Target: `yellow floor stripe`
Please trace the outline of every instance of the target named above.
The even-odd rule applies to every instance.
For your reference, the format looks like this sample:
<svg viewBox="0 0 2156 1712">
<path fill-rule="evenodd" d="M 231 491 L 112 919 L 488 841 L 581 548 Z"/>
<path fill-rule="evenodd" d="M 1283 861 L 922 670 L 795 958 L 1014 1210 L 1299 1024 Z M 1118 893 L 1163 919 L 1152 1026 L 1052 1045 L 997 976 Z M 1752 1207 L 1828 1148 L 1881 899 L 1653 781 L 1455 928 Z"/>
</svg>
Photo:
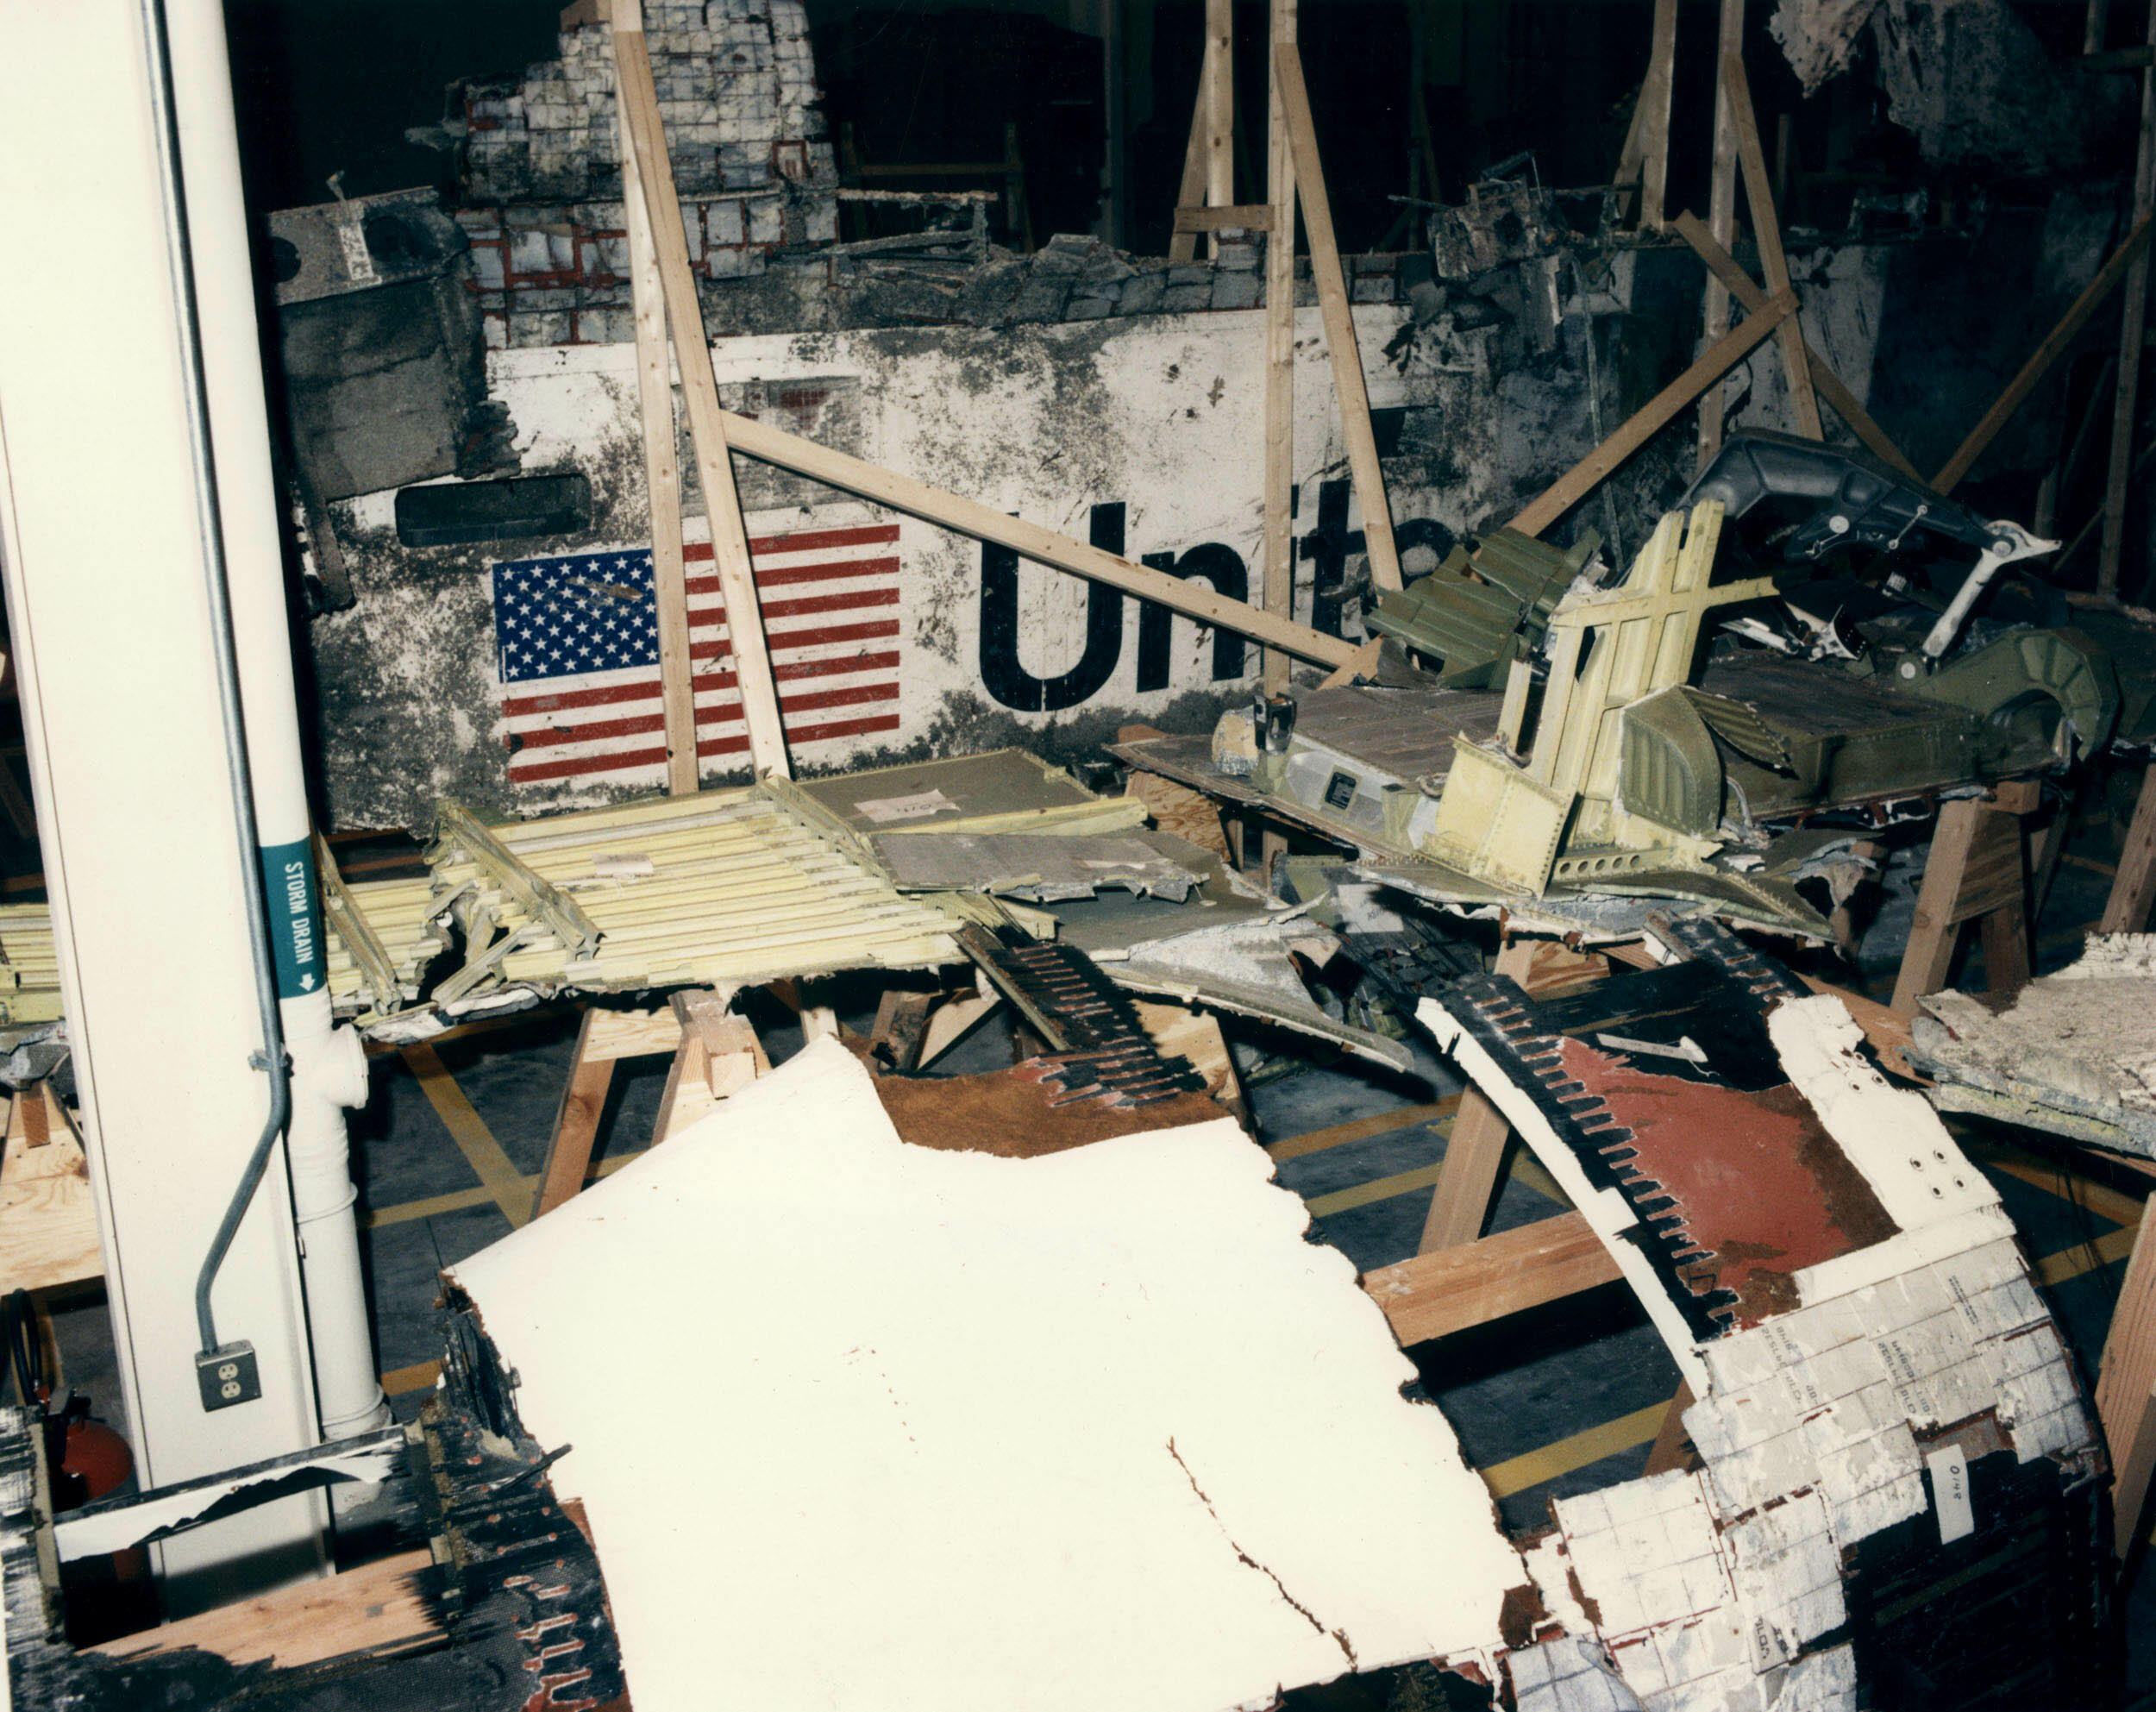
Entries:
<svg viewBox="0 0 2156 1712">
<path fill-rule="evenodd" d="M 404 1046 L 400 1053 L 456 1144 L 512 1226 L 521 1226 L 530 1217 L 532 1192 L 529 1179 L 518 1170 L 430 1045 L 423 1044 Z"/>
<path fill-rule="evenodd" d="M 2026 1160 L 2008 1157 L 1988 1148 L 1977 1153 L 1978 1163 L 2013 1176 L 2058 1198 L 2078 1203 L 2116 1225 L 2137 1226 L 2143 1213 L 2143 1202 L 2041 1158 Z"/>
<path fill-rule="evenodd" d="M 373 1229 L 493 1203 L 496 1196 L 492 1189 L 484 1185 L 360 1213 L 357 1219 L 361 1229 Z"/>
<path fill-rule="evenodd" d="M 1312 1217 L 1320 1218 L 1435 1185 L 1443 1170 L 1442 1161 L 1332 1193 L 1307 1199 L 1306 1205 Z"/>
<path fill-rule="evenodd" d="M 363 1212 L 358 1217 L 361 1227 L 372 1229 L 493 1203 L 497 1199 L 493 1189 L 481 1186 Z M 591 1179 L 603 1178 L 626 1166 L 647 1150 L 636 1149 L 608 1157 L 592 1170 Z M 517 1177 L 517 1190 L 528 1202 L 537 1186 L 536 1176 Z"/>
<path fill-rule="evenodd" d="M 1666 1397 L 1645 1408 L 1480 1471 L 1494 1497 L 1501 1499 L 1655 1439 L 1670 1404 Z"/>
<path fill-rule="evenodd" d="M 1433 1103 L 1400 1108 L 1289 1138 L 1268 1144 L 1265 1151 L 1276 1162 L 1290 1159 L 1447 1116 L 1456 1111 L 1460 1102 L 1458 1095 Z"/>
<path fill-rule="evenodd" d="M 442 1364 L 436 1359 L 385 1373 L 379 1376 L 384 1392 L 390 1396 L 396 1396 L 434 1386 L 440 1375 Z"/>
<path fill-rule="evenodd" d="M 2041 1257 L 2032 1269 L 2037 1284 L 2048 1288 L 2124 1259 L 2132 1253 L 2139 1226 L 2127 1226 L 2104 1234 L 2090 1244 L 2077 1245 Z"/>
<path fill-rule="evenodd" d="M 1573 1205 L 1569 1196 L 1522 1142 L 1514 1148 L 1507 1175 L 1558 1205 L 1569 1208 Z"/>
</svg>

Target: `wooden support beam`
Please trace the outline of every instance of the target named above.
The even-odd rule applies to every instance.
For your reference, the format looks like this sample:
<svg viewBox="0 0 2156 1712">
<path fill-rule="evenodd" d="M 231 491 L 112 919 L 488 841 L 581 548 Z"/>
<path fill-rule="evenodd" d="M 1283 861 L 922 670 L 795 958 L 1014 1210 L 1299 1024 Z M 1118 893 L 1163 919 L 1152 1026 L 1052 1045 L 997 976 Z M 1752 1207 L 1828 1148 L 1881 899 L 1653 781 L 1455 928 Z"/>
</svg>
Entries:
<svg viewBox="0 0 2156 1712">
<path fill-rule="evenodd" d="M 1293 149 L 1277 67 L 1268 55 L 1268 195 L 1271 217 L 1265 257 L 1265 442 L 1263 485 L 1264 510 L 1262 601 L 1267 612 L 1293 619 L 1294 437 L 1296 192 Z M 1297 0 L 1270 0 L 1268 36 L 1274 50 L 1294 44 L 1297 28 Z M 1289 682 L 1291 659 L 1284 650 L 1268 649 L 1263 655 L 1263 681 L 1268 692 L 1284 692 Z"/>
<path fill-rule="evenodd" d="M 1376 638 L 1363 644 L 1355 655 L 1337 668 L 1322 681 L 1319 687 L 1327 689 L 1349 686 L 1359 680 L 1375 680 L 1382 656 L 1382 638 Z"/>
<path fill-rule="evenodd" d="M 1997 398 L 1961 444 L 1932 479 L 1931 486 L 1942 494 L 1950 493 L 2023 403 L 2098 307 L 2142 258 L 2151 235 L 2152 222 L 2145 215 Z"/>
<path fill-rule="evenodd" d="M 2027 870 L 2021 806 L 1993 806 L 1965 798 L 1942 803 L 1916 904 L 1915 917 L 1890 1006 L 1902 1016 L 1914 1016 L 1919 999 L 1945 988 L 1964 923 L 2003 915 L 2002 925 L 1985 931 L 1988 984 L 2002 992 L 2017 976 L 2027 979 L 2026 931 Z"/>
<path fill-rule="evenodd" d="M 617 99 L 617 126 L 634 317 L 638 389 L 657 621 L 668 793 L 693 794 L 699 783 L 680 505 L 678 442 L 665 303 L 649 204 L 642 191 L 625 101 Z"/>
<path fill-rule="evenodd" d="M 1432 1196 L 1418 1251 L 1424 1255 L 1473 1243 L 1480 1237 L 1497 1191 L 1506 1149 L 1511 1136 L 1510 1126 L 1495 1104 L 1479 1088 L 1467 1088 L 1450 1132 L 1441 1174 Z M 1547 943 L 1514 937 L 1501 944 L 1494 972 L 1527 985 Z"/>
<path fill-rule="evenodd" d="M 1271 229 L 1272 210 L 1269 204 L 1236 204 L 1213 207 L 1179 207 L 1175 213 L 1175 230 L 1178 233 L 1211 233 L 1226 229 L 1263 231 Z"/>
<path fill-rule="evenodd" d="M 1373 580 L 1380 589 L 1399 590 L 1403 585 L 1347 289 L 1336 240 L 1299 52 L 1291 41 L 1274 45 L 1273 57 L 1322 316 L 1355 492 L 1362 505 L 1366 544 Z"/>
<path fill-rule="evenodd" d="M 2156 1474 L 2156 1196 L 2145 1206 L 2106 1338 L 2096 1390 L 2095 1405 L 2111 1458 L 2114 1474 L 2115 1546 L 2120 1558 L 2127 1555 L 2140 1534 L 2153 1474 Z"/>
<path fill-rule="evenodd" d="M 1803 349 L 1814 389 L 1875 455 L 1916 481 L 1924 480 L 1916 469 L 1846 386 L 1819 353 L 1806 344 Z M 1674 226 L 1747 313 L 1754 313 L 1766 305 L 1769 298 L 1695 215 L 1686 210 L 1677 216 Z"/>
<path fill-rule="evenodd" d="M 1145 597 L 1203 624 L 1223 625 L 1260 643 L 1330 668 L 1343 663 L 1355 654 L 1357 645 L 1215 593 L 1205 586 L 1138 564 L 912 479 L 864 462 L 761 421 L 721 410 L 724 430 L 734 449 L 957 532 L 1006 546 L 1027 558 Z"/>
<path fill-rule="evenodd" d="M 1727 85 L 1718 73 L 1714 106 L 1708 223 L 1713 236 L 1725 249 L 1733 245 L 1735 225 L 1736 140 Z M 1698 465 L 1703 469 L 1720 450 L 1723 431 L 1724 400 L 1721 387 L 1710 382 L 1701 402 L 1698 430 Z M 1705 291 L 1702 337 L 1712 349 L 1729 328 L 1729 296 L 1720 280 L 1710 278 Z M 1717 66 L 1730 54 L 1742 54 L 1745 0 L 1720 0 Z"/>
<path fill-rule="evenodd" d="M 1560 517 L 1693 400 L 1708 391 L 1730 367 L 1770 335 L 1796 308 L 1794 296 L 1786 292 L 1776 295 L 1714 343 L 1685 372 L 1618 429 L 1603 443 L 1513 519 L 1509 527 L 1534 536 Z"/>
<path fill-rule="evenodd" d="M 1205 0 L 1206 48 L 1204 62 L 1206 122 L 1206 202 L 1213 207 L 1224 207 L 1234 202 L 1233 158 L 1234 132 L 1232 0 Z M 1217 253 L 1217 239 L 1208 236 L 1209 254 Z"/>
<path fill-rule="evenodd" d="M 1209 35 L 1202 56 L 1176 204 L 1178 213 L 1201 206 L 1205 198 L 1208 91 L 1212 76 L 1212 49 Z M 1196 229 L 1186 231 L 1178 225 L 1171 235 L 1169 254 L 1170 263 L 1188 263 L 1194 260 Z"/>
<path fill-rule="evenodd" d="M 2147 931 L 2152 907 L 2156 905 L 2156 764 L 2146 767 L 2113 883 L 2097 931 L 2105 933 Z"/>
<path fill-rule="evenodd" d="M 1450 1133 L 1441 1175 L 1432 1196 L 1417 1252 L 1426 1255 L 1477 1241 L 1499 1187 L 1505 1151 L 1512 1136 L 1507 1120 L 1480 1089 L 1471 1088 L 1465 1091 Z"/>
<path fill-rule="evenodd" d="M 2142 365 L 2149 283 L 2148 260 L 2145 247 L 2129 266 L 2125 282 L 2111 443 L 2107 475 L 2096 592 L 2106 598 L 2116 599 L 2124 545 L 2128 492 L 2137 421 L 2138 386 Z M 2134 216 L 2144 225 L 2156 210 L 2156 65 L 2141 70 L 2139 136 L 2134 184 Z M 2156 56 L 2156 0 L 2150 0 L 2147 45 Z"/>
<path fill-rule="evenodd" d="M 680 1041 L 663 1088 L 653 1134 L 655 1146 L 712 1111 L 718 1103 L 771 1069 L 769 1061 L 748 1018 L 730 1013 L 731 991 L 693 988 L 671 994 L 668 1009 L 680 1031 Z"/>
<path fill-rule="evenodd" d="M 1782 246 L 1779 224 L 1746 77 L 1739 53 L 1723 55 L 1721 74 L 1727 97 L 1751 219 L 1767 290 L 1771 293 L 1792 289 Z M 1824 431 L 1813 388 L 1807 349 L 1799 318 L 1794 314 L 1776 329 L 1798 432 L 1815 441 L 1824 440 Z"/>
<path fill-rule="evenodd" d="M 938 994 L 891 988 L 882 994 L 868 1038 L 871 1053 L 881 1052 L 893 1069 L 910 1072 L 918 1066 L 932 1009 L 939 998 Z"/>
<path fill-rule="evenodd" d="M 583 1013 L 570 1069 L 537 1182 L 531 1216 L 536 1220 L 580 1193 L 588 1170 L 617 1057 L 591 1052 L 595 1019 L 605 1013 L 588 1007 Z"/>
<path fill-rule="evenodd" d="M 1000 994 L 992 988 L 951 994 L 931 1013 L 916 1061 L 915 1069 L 925 1069 L 962 1041 L 1003 1002 Z"/>
<path fill-rule="evenodd" d="M 1677 0 L 1655 0 L 1648 70 L 1637 107 L 1641 168 L 1640 226 L 1658 229 L 1664 223 L 1670 136 L 1674 88 L 1674 66 L 1678 8 Z"/>
<path fill-rule="evenodd" d="M 732 470 L 728 438 L 729 414 L 721 409 L 674 184 L 641 17 L 636 0 L 611 0 L 619 97 L 655 241 L 661 289 L 681 378 L 754 767 L 757 774 L 791 777 L 779 702 Z"/>
<path fill-rule="evenodd" d="M 1634 100 L 1616 167 L 1611 177 L 1612 189 L 1622 189 L 1638 185 L 1643 178 L 1645 161 L 1641 138 L 1644 122 L 1644 109 L 1648 90 L 1645 79 Z"/>
<path fill-rule="evenodd" d="M 1621 1279 L 1618 1265 L 1582 1214 L 1570 1212 L 1497 1234 L 1419 1255 L 1363 1276 L 1362 1287 L 1384 1312 L 1402 1347 L 1451 1334 Z"/>
<path fill-rule="evenodd" d="M 1247 1132 L 1255 1129 L 1232 1056 L 1216 1017 L 1208 1013 L 1187 1009 L 1179 1005 L 1135 1000 L 1134 1006 L 1148 1037 L 1163 1057 L 1185 1057 L 1205 1082 L 1206 1094 L 1232 1113 Z"/>
</svg>

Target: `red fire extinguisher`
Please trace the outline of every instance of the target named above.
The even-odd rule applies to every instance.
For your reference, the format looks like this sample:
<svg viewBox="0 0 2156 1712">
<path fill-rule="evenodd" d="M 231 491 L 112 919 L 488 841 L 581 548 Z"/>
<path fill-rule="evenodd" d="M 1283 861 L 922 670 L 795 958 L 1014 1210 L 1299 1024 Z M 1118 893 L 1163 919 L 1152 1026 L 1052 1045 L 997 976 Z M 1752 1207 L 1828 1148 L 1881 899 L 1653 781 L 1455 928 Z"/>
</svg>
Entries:
<svg viewBox="0 0 2156 1712">
<path fill-rule="evenodd" d="M 134 1471 L 131 1452 L 125 1440 L 110 1427 L 91 1417 L 91 1399 L 70 1389 L 55 1406 L 45 1367 L 43 1344 L 28 1292 L 18 1289 L 0 1303 L 0 1340 L 21 1406 L 41 1412 L 49 1485 L 56 1514 L 110 1494 L 130 1478 Z M 125 1577 L 127 1565 L 116 1565 Z"/>
</svg>

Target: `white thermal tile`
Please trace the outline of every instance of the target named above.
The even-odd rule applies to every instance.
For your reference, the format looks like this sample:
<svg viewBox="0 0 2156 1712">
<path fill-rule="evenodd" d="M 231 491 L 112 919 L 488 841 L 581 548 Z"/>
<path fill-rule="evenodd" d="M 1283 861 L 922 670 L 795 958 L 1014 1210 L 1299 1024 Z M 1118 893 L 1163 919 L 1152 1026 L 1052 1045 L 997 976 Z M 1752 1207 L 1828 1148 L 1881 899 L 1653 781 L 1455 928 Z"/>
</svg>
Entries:
<svg viewBox="0 0 2156 1712">
<path fill-rule="evenodd" d="M 1838 1541 L 1852 1542 L 1898 1522 L 1924 1513 L 1929 1505 L 1920 1475 L 1911 1469 L 1843 1499 L 1829 1492 L 1833 1530 Z"/>
<path fill-rule="evenodd" d="M 1828 1399 L 1846 1396 L 1888 1378 L 1888 1369 L 1878 1346 L 1868 1340 L 1858 1339 L 1839 1344 L 1811 1358 L 1808 1364 L 1821 1390 Z"/>
<path fill-rule="evenodd" d="M 557 1492 L 583 1499 L 605 1575 L 632 1695 L 642 1712 L 681 1712 L 717 1703 L 946 1712 L 1138 1705 L 1216 1712 L 1361 1665 L 1495 1651 L 1499 1601 L 1523 1574 L 1440 1414 L 1398 1395 L 1412 1371 L 1342 1256 L 1304 1241 L 1305 1213 L 1232 1120 L 1134 1136 L 1027 1161 L 908 1147 L 893 1133 L 863 1069 L 836 1041 L 819 1042 L 619 1174 L 454 1269 L 520 1384 L 516 1406 L 541 1443 L 576 1446 L 551 1471 Z M 694 1457 L 640 1429 L 642 1401 L 663 1384 L 696 1428 Z M 625 1316 L 592 1279 L 630 1276 L 671 1311 Z"/>
<path fill-rule="evenodd" d="M 1727 1394 L 1763 1380 L 1777 1370 L 1780 1359 L 1758 1327 L 1712 1340 L 1700 1348 L 1715 1392 Z M 1811 1310 L 1802 1309 L 1783 1318 L 1795 1318 Z"/>
</svg>

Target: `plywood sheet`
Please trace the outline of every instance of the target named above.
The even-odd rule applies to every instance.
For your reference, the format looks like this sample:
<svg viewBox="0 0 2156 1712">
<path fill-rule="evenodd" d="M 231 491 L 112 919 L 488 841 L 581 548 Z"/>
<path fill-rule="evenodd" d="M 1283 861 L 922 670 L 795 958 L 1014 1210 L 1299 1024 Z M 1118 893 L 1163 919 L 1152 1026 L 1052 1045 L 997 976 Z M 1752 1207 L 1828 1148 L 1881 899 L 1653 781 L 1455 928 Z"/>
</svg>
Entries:
<svg viewBox="0 0 2156 1712">
<path fill-rule="evenodd" d="M 914 1148 L 897 1139 L 865 1070 L 837 1043 L 820 1042 L 630 1168 L 455 1269 L 521 1386 L 517 1405 L 542 1443 L 574 1445 L 553 1477 L 589 1512 L 639 1712 L 695 1707 L 1214 1709 L 1270 1703 L 1276 1689 L 1433 1654 L 1493 1663 L 1502 1595 L 1526 1577 L 1439 1414 L 1399 1395 L 1412 1371 L 1341 1255 L 1305 1242 L 1301 1205 L 1269 1182 L 1270 1162 L 1226 1119 L 1025 1160 Z M 646 1401 L 661 1384 L 675 1400 L 674 1431 L 649 1432 Z M 639 1311 L 592 1281 L 636 1278 Z"/>
</svg>

